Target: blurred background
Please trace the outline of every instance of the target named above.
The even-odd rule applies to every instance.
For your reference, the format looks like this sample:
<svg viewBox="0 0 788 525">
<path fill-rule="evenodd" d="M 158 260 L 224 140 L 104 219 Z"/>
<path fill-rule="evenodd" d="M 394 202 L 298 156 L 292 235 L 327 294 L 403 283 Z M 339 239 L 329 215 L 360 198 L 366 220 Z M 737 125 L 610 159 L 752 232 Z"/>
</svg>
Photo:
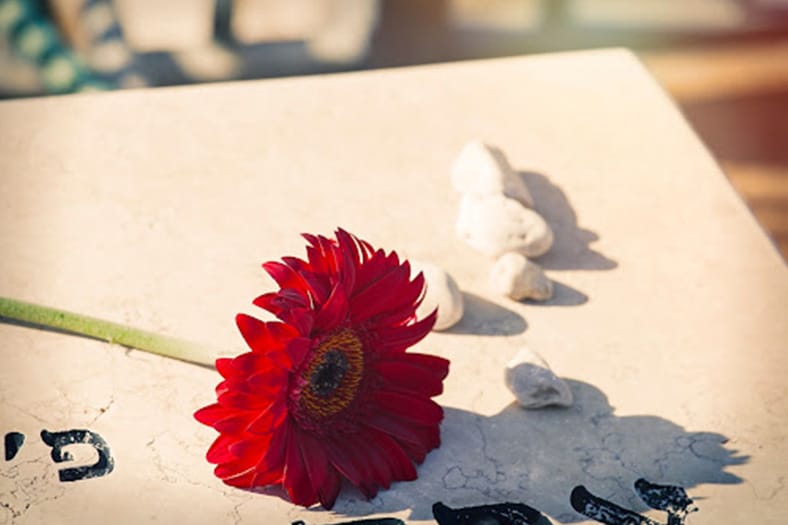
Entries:
<svg viewBox="0 0 788 525">
<path fill-rule="evenodd" d="M 782 253 L 788 259 L 788 0 L 0 0 L 0 98 L 8 98 L 350 71 L 472 59 L 608 47 L 626 47 L 634 50 L 675 100 Z"/>
</svg>

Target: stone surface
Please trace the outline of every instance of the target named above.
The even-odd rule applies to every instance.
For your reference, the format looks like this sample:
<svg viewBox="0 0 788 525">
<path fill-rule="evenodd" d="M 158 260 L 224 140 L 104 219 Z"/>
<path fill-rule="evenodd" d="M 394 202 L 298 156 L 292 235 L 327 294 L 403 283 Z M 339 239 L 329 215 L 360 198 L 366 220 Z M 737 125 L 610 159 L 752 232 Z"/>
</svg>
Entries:
<svg viewBox="0 0 788 525">
<path fill-rule="evenodd" d="M 573 401 L 572 393 L 567 383 L 555 375 L 546 362 L 541 356 L 526 346 L 519 350 L 517 354 L 506 364 L 504 376 L 506 385 L 522 407 L 530 409 L 542 408 L 549 406 L 571 406 Z"/>
<path fill-rule="evenodd" d="M 438 307 L 438 315 L 433 330 L 439 331 L 447 329 L 454 325 L 463 317 L 463 297 L 454 278 L 443 269 L 434 264 L 409 258 L 414 273 L 423 272 L 427 286 L 427 290 L 424 299 L 417 310 L 417 318 L 423 318 Z"/>
<path fill-rule="evenodd" d="M 553 294 L 553 287 L 552 282 L 544 273 L 540 266 L 519 253 L 510 252 L 499 257 L 490 269 L 489 278 L 489 287 L 493 293 L 511 298 L 515 300 L 529 299 L 540 300 L 546 300 L 551 298 Z"/>
<path fill-rule="evenodd" d="M 523 206 L 516 200 L 500 195 L 478 195 L 469 193 L 464 195 L 461 201 L 456 224 L 456 233 L 459 238 L 478 251 L 490 257 L 497 257 L 505 253 L 515 251 L 530 257 L 537 257 L 547 252 L 553 244 L 553 232 L 543 218 L 536 212 Z"/>
<path fill-rule="evenodd" d="M 631 55 L 623 51 L 597 51 L 310 77 L 0 101 L 0 294 L 62 307 L 213 345 L 229 355 L 246 350 L 232 318 L 238 312 L 261 315 L 251 299 L 276 287 L 259 264 L 286 255 L 304 256 L 303 232 L 328 234 L 339 225 L 383 248 L 401 250 L 450 270 L 464 291 L 466 313 L 450 331 L 430 333 L 414 350 L 452 360 L 439 402 L 445 409 L 440 448 L 427 455 L 414 482 L 396 483 L 369 502 L 352 489 L 342 492 L 333 511 L 293 507 L 276 491 L 249 492 L 222 485 L 204 455 L 217 433 L 193 420 L 193 411 L 215 400 L 217 372 L 93 341 L 0 323 L 0 428 L 27 435 L 14 459 L 0 466 L 0 523 L 113 524 L 167 523 L 328 524 L 382 516 L 400 517 L 409 525 L 435 525 L 429 508 L 439 500 L 452 507 L 521 501 L 543 511 L 554 524 L 593 524 L 572 510 L 568 494 L 580 484 L 622 506 L 645 512 L 631 487 L 637 478 L 681 485 L 700 507 L 686 525 L 745 523 L 781 525 L 788 510 L 784 477 L 788 467 L 786 371 L 788 367 L 788 273 L 786 266 L 671 101 Z M 458 207 L 447 184 L 447 167 L 470 137 L 481 136 L 504 148 L 513 165 L 526 170 L 537 208 L 555 230 L 556 244 L 538 261 L 558 283 L 587 297 L 587 301 L 546 306 L 493 298 L 487 290 L 489 260 L 458 241 L 451 230 Z M 575 403 L 567 409 L 522 410 L 502 381 L 503 368 L 521 345 L 523 331 L 571 387 Z M 37 437 L 44 430 L 88 429 L 100 434 L 110 446 L 116 467 L 109 476 L 61 484 L 48 447 Z M 665 513 L 648 511 L 653 520 L 666 523 Z"/>
<path fill-rule="evenodd" d="M 468 193 L 481 196 L 502 194 L 519 202 L 526 207 L 532 208 L 534 204 L 532 196 L 522 178 L 514 171 L 505 155 L 501 149 L 484 143 L 477 139 L 466 144 L 453 163 L 451 171 L 452 184 L 455 190 L 464 194 Z"/>
</svg>

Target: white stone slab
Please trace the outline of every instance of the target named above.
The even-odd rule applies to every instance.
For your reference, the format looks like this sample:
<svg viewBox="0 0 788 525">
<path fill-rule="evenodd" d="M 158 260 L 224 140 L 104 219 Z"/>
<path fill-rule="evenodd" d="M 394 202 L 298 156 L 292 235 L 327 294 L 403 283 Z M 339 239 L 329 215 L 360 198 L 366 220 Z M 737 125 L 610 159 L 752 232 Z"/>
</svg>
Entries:
<svg viewBox="0 0 788 525">
<path fill-rule="evenodd" d="M 273 495 L 248 493 L 221 485 L 203 456 L 215 433 L 192 420 L 193 410 L 212 401 L 218 375 L 212 371 L 89 340 L 0 323 L 0 430 L 23 432 L 28 438 L 14 461 L 0 463 L 0 523 L 288 523 L 299 518 L 315 524 L 352 520 L 368 514 L 398 516 L 412 523 L 432 523 L 429 506 L 439 499 L 451 507 L 520 500 L 547 513 L 554 523 L 584 523 L 569 505 L 569 493 L 575 485 L 641 512 L 631 488 L 636 478 L 683 485 L 701 507 L 688 524 L 781 523 L 788 510 L 783 478 L 788 470 L 786 371 L 788 367 L 788 273 L 783 262 L 674 106 L 630 53 L 616 50 L 455 64 L 353 74 L 0 102 L 0 294 L 52 305 L 212 344 L 231 354 L 245 349 L 232 321 L 236 311 L 255 312 L 251 298 L 274 287 L 258 264 L 285 254 L 303 255 L 302 231 L 328 233 L 340 225 L 374 243 L 438 264 L 454 275 L 465 294 L 465 319 L 447 332 L 430 334 L 418 348 L 453 361 L 440 402 L 446 407 L 442 447 L 429 455 L 416 482 L 397 484 L 368 503 L 345 491 L 333 511 L 302 510 Z M 546 303 L 520 303 L 490 296 L 487 287 L 488 260 L 456 239 L 452 230 L 459 200 L 447 182 L 452 159 L 471 137 L 499 145 L 526 179 L 539 211 L 555 231 L 556 245 L 538 262 L 555 282 L 555 297 Z M 570 384 L 576 402 L 570 409 L 524 412 L 515 407 L 503 381 L 503 367 L 527 339 Z M 84 427 L 100 434 L 111 448 L 116 470 L 104 477 L 61 484 L 39 432 Z"/>
</svg>

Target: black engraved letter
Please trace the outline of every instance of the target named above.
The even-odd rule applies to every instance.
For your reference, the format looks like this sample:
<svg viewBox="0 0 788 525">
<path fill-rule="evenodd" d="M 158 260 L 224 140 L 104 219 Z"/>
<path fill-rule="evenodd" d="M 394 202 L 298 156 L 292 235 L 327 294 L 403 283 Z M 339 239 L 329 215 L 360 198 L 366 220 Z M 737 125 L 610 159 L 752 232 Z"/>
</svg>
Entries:
<svg viewBox="0 0 788 525">
<path fill-rule="evenodd" d="M 17 432 L 10 432 L 5 434 L 4 440 L 5 454 L 5 460 L 8 461 L 12 460 L 16 455 L 23 444 L 25 438 L 24 434 Z"/>
<path fill-rule="evenodd" d="M 433 515 L 439 525 L 550 525 L 550 521 L 537 510 L 527 505 L 519 503 L 505 503 L 453 509 L 438 501 L 432 507 Z"/>
<path fill-rule="evenodd" d="M 570 498 L 572 507 L 578 512 L 601 523 L 609 525 L 661 525 L 660 523 L 594 495 L 581 485 L 576 487 L 572 492 Z M 665 511 L 668 515 L 667 525 L 683 525 L 685 519 L 688 514 L 697 510 L 683 488 L 676 486 L 654 484 L 642 478 L 635 481 L 635 490 L 639 497 L 650 507 L 657 510 Z"/>
<path fill-rule="evenodd" d="M 51 457 L 57 463 L 72 461 L 73 457 L 64 447 L 72 445 L 86 444 L 92 446 L 98 454 L 98 461 L 92 465 L 60 469 L 59 478 L 61 482 L 67 482 L 104 476 L 110 473 L 114 467 L 114 462 L 107 444 L 99 435 L 88 430 L 75 429 L 66 431 L 50 433 L 46 430 L 42 430 L 41 437 L 44 442 L 52 448 Z"/>
</svg>

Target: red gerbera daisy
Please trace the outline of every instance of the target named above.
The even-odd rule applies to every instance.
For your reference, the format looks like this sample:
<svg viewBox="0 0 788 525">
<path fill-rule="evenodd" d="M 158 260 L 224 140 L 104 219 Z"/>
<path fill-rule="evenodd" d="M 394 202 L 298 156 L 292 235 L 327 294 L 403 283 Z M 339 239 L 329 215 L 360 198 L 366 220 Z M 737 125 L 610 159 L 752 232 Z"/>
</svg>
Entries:
<svg viewBox="0 0 788 525">
<path fill-rule="evenodd" d="M 442 408 L 429 398 L 442 393 L 442 381 L 448 373 L 448 360 L 433 356 L 406 352 L 407 348 L 422 339 L 434 325 L 436 312 L 417 322 L 414 311 L 423 297 L 424 280 L 421 274 L 411 281 L 409 263 L 339 229 L 334 239 L 307 234 L 307 261 L 292 257 L 262 265 L 281 287 L 279 291 L 259 296 L 253 303 L 273 313 L 281 321 L 265 322 L 240 313 L 235 320 L 251 351 L 235 358 L 216 360 L 216 368 L 225 379 L 217 387 L 218 402 L 195 412 L 196 419 L 221 433 L 207 452 L 208 461 L 217 465 L 214 473 L 229 485 L 247 488 L 281 484 L 293 502 L 307 507 L 319 501 L 327 509 L 333 506 L 344 478 L 357 487 L 369 499 L 382 487 L 387 489 L 392 481 L 413 480 L 417 475 L 413 463 L 421 463 L 428 452 L 440 444 L 439 424 L 443 417 Z"/>
</svg>

